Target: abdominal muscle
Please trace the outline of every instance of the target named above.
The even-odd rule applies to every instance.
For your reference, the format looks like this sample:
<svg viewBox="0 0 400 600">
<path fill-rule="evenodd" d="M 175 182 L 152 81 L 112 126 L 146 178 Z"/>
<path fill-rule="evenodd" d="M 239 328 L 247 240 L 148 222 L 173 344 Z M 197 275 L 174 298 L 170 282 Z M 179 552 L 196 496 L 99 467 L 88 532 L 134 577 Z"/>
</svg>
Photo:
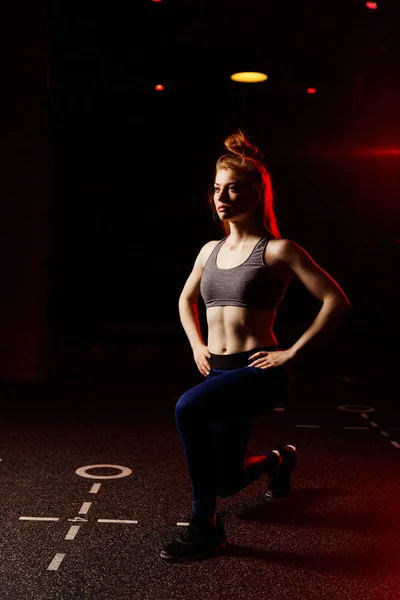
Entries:
<svg viewBox="0 0 400 600">
<path fill-rule="evenodd" d="M 275 316 L 275 310 L 269 310 L 249 309 L 233 306 L 218 306 L 208 308 L 206 313 L 208 328 L 208 339 L 207 346 L 209 351 L 214 354 L 231 354 L 251 350 L 257 347 L 264 346 L 277 345 L 277 341 L 272 329 Z"/>
</svg>

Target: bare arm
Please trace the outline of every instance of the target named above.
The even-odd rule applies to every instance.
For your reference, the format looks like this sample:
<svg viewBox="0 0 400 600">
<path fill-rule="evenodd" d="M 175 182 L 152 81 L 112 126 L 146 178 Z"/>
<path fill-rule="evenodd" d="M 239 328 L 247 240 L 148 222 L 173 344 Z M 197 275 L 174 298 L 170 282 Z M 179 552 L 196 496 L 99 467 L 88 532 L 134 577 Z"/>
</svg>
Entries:
<svg viewBox="0 0 400 600">
<path fill-rule="evenodd" d="M 279 240 L 276 249 L 276 260 L 286 263 L 293 275 L 297 277 L 312 294 L 323 303 L 314 321 L 304 333 L 293 345 L 290 350 L 293 357 L 303 350 L 310 342 L 314 342 L 340 322 L 351 306 L 345 294 L 331 276 L 315 263 L 308 253 L 302 248 L 290 240 Z"/>
<path fill-rule="evenodd" d="M 198 314 L 198 307 L 197 302 L 193 303 L 188 299 L 184 297 L 180 297 L 178 305 L 180 320 L 187 337 L 193 350 L 198 344 L 205 344 L 202 338 Z"/>
<path fill-rule="evenodd" d="M 201 249 L 196 259 L 191 273 L 186 281 L 179 298 L 178 306 L 181 323 L 193 350 L 197 345 L 205 345 L 201 333 L 198 311 L 198 301 L 200 294 L 200 284 L 204 266 L 204 259 L 209 249 L 209 245 L 214 242 L 208 242 Z"/>
</svg>

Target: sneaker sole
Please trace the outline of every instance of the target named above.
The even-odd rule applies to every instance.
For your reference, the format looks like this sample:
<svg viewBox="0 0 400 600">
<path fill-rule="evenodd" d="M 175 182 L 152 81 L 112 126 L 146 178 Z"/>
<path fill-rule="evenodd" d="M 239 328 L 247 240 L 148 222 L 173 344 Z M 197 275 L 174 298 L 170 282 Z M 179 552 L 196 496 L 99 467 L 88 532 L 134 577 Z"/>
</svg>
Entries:
<svg viewBox="0 0 400 600">
<path fill-rule="evenodd" d="M 206 551 L 200 554 L 194 555 L 187 557 L 178 557 L 166 554 L 163 550 L 160 553 L 160 557 L 167 561 L 174 562 L 186 562 L 193 561 L 212 556 L 218 554 L 219 551 L 225 549 L 227 545 L 231 543 L 229 539 L 227 539 L 217 546 Z"/>
<path fill-rule="evenodd" d="M 289 490 L 289 492 L 279 495 L 274 495 L 273 492 L 268 491 L 265 493 L 265 497 L 266 501 L 271 502 L 280 502 L 286 500 L 290 496 L 291 490 Z M 290 472 L 290 477 L 291 477 L 296 466 L 298 461 L 299 455 L 297 448 L 291 445 L 287 445 L 287 447 L 294 448 L 294 460 L 292 468 Z"/>
<path fill-rule="evenodd" d="M 289 494 L 282 496 L 271 496 L 266 493 L 265 496 L 265 500 L 268 502 L 282 502 L 288 499 L 290 494 Z"/>
</svg>

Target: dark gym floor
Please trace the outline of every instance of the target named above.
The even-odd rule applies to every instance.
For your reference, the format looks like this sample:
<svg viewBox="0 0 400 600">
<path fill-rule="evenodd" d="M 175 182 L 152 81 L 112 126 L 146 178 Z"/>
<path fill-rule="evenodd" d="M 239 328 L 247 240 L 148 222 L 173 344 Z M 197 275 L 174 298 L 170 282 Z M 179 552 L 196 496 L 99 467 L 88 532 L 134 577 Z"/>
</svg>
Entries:
<svg viewBox="0 0 400 600">
<path fill-rule="evenodd" d="M 400 596 L 400 503 L 400 413 L 393 390 L 395 372 L 386 373 L 384 386 L 378 369 L 361 371 L 356 379 L 346 374 L 295 375 L 292 392 L 283 408 L 256 420 L 248 449 L 249 454 L 272 448 L 276 440 L 297 445 L 300 457 L 290 497 L 281 503 L 265 502 L 265 480 L 257 481 L 233 497 L 217 502 L 230 543 L 222 553 L 212 558 L 184 564 L 163 562 L 158 553 L 190 517 L 191 491 L 174 419 L 174 404 L 187 385 L 199 382 L 191 369 L 179 382 L 169 366 L 169 377 L 156 375 L 158 356 L 146 359 L 150 370 L 139 380 L 115 370 L 114 376 L 78 377 L 46 383 L 3 383 L 0 434 L 1 525 L 0 600 L 263 600 L 342 599 L 363 600 L 397 600 Z"/>
</svg>

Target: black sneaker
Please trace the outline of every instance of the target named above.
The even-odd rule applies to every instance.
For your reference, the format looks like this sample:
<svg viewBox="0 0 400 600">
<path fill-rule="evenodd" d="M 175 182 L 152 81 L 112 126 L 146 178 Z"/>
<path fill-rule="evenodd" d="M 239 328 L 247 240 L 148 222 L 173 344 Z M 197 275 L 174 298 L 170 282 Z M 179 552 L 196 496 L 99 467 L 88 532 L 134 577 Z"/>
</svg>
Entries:
<svg viewBox="0 0 400 600">
<path fill-rule="evenodd" d="M 291 445 L 288 445 L 283 448 L 279 447 L 277 448 L 282 458 L 282 464 L 277 468 L 276 473 L 272 476 L 270 478 L 267 485 L 266 499 L 270 501 L 283 499 L 289 495 L 291 487 L 291 474 L 297 462 L 298 457 L 298 453 L 295 447 Z"/>
<path fill-rule="evenodd" d="M 199 559 L 216 552 L 221 548 L 224 548 L 228 540 L 225 533 L 220 516 L 216 515 L 216 526 L 211 525 L 205 520 L 194 515 L 188 525 L 173 542 L 169 544 L 161 551 L 160 556 L 164 559 L 172 561 L 187 561 Z"/>
</svg>

